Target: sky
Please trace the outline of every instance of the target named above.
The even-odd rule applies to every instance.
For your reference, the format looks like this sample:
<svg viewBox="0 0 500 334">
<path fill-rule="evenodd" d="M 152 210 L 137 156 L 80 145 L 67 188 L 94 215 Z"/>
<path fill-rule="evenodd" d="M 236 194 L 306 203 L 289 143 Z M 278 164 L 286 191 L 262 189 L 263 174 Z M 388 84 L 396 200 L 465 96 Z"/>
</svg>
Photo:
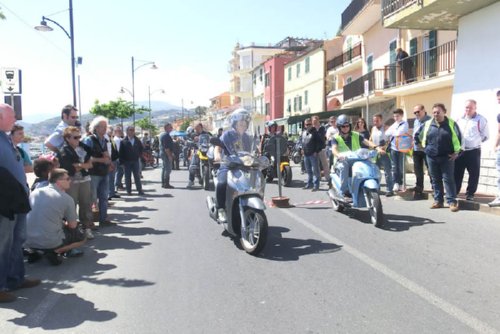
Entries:
<svg viewBox="0 0 500 334">
<path fill-rule="evenodd" d="M 87 113 L 97 99 L 101 104 L 120 98 L 131 100 L 130 93 L 119 94 L 120 87 L 132 90 L 132 70 L 131 57 L 135 57 L 135 101 L 148 101 L 148 85 L 152 92 L 151 99 L 180 106 L 183 100 L 186 108 L 210 104 L 209 99 L 229 90 L 228 63 L 235 45 L 239 43 L 245 46 L 274 44 L 289 36 L 303 38 L 328 39 L 334 37 L 340 27 L 341 15 L 351 0 L 255 0 L 251 1 L 205 0 L 147 0 L 143 1 L 125 0 L 73 0 L 75 57 L 83 57 L 83 64 L 77 66 L 76 72 L 80 77 L 81 114 Z M 22 93 L 23 121 L 35 122 L 60 115 L 63 106 L 72 102 L 71 63 L 70 40 L 60 28 L 48 22 L 55 29 L 50 32 L 40 32 L 34 29 L 44 15 L 57 22 L 69 32 L 69 0 L 0 0 L 0 7 L 7 19 L 0 21 L 0 68 L 18 68 L 22 70 Z M 153 70 L 148 66 L 137 68 L 143 61 L 155 61 L 159 69 Z"/>
</svg>

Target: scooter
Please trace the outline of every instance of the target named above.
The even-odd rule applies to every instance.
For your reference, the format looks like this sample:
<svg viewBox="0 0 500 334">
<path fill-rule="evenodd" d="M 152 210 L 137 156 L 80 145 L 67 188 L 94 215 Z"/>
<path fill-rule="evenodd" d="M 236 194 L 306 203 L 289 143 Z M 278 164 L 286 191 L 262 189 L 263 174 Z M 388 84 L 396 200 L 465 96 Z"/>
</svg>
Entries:
<svg viewBox="0 0 500 334">
<path fill-rule="evenodd" d="M 226 221 L 220 221 L 217 214 L 216 199 L 212 196 L 208 196 L 206 200 L 210 217 L 218 223 L 223 225 L 224 228 L 232 237 L 239 238 L 241 246 L 248 254 L 257 255 L 264 247 L 267 239 L 268 229 L 268 225 L 267 218 L 264 212 L 266 208 L 263 200 L 264 196 L 265 184 L 266 184 L 261 171 L 269 166 L 269 160 L 264 156 L 257 157 L 249 152 L 239 152 L 238 155 L 229 156 L 223 159 L 221 167 L 227 168 L 226 204 Z M 214 181 L 216 187 L 217 185 L 217 179 L 215 176 Z"/>
<path fill-rule="evenodd" d="M 347 161 L 349 166 L 348 190 L 352 197 L 352 201 L 343 197 L 341 190 L 341 180 L 338 168 L 334 168 L 333 172 L 330 174 L 332 182 L 332 187 L 328 192 L 333 208 L 336 212 L 342 212 L 346 208 L 368 208 L 370 214 L 371 222 L 377 227 L 381 227 L 384 222 L 384 217 L 382 205 L 379 193 L 380 187 L 380 170 L 372 160 L 378 152 L 363 148 L 356 151 L 352 151 L 341 153 Z"/>
</svg>

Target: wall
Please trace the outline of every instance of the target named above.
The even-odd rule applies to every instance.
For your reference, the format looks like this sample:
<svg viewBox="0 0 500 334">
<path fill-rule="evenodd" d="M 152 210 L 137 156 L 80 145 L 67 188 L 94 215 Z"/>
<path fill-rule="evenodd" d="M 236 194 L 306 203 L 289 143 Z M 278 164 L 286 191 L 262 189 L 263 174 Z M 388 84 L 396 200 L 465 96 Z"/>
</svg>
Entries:
<svg viewBox="0 0 500 334">
<path fill-rule="evenodd" d="M 500 107 L 496 98 L 496 91 L 500 90 L 500 67 L 498 63 L 498 55 L 500 51 L 500 41 L 498 37 L 500 10 L 500 3 L 496 3 L 463 17 L 459 21 L 459 42 L 457 46 L 457 62 L 452 103 L 452 116 L 456 118 L 462 116 L 465 99 L 472 98 L 477 101 L 477 111 L 488 119 L 490 139 L 483 144 L 482 155 L 480 185 L 478 192 L 493 194 L 497 193 L 496 184 L 496 173 L 492 150 L 498 127 L 495 116 L 500 112 Z"/>
<path fill-rule="evenodd" d="M 399 29 L 387 29 L 383 27 L 380 21 L 363 34 L 363 48 L 364 46 L 363 55 L 364 64 L 363 66 L 365 72 L 366 68 L 366 56 L 373 53 L 373 69 L 382 69 L 390 63 L 389 50 L 389 45 L 391 41 L 395 39 L 397 40 L 399 36 Z"/>
<path fill-rule="evenodd" d="M 443 103 L 448 110 L 448 113 L 451 109 L 451 104 L 453 91 L 453 87 L 448 87 L 446 88 L 442 88 L 407 96 L 401 97 L 398 108 L 399 107 L 406 111 L 405 112 L 408 118 L 413 118 L 413 107 L 418 104 L 423 104 L 428 114 L 432 116 L 432 106 L 436 103 Z"/>
</svg>

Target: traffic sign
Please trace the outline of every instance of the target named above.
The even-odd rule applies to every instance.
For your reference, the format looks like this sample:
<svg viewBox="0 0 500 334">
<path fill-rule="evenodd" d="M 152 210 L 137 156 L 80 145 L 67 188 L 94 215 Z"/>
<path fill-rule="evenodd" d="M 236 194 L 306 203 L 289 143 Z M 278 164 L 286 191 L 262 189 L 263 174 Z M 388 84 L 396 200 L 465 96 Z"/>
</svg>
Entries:
<svg viewBox="0 0 500 334">
<path fill-rule="evenodd" d="M 22 90 L 21 81 L 21 70 L 16 68 L 1 68 L 1 74 L 0 81 L 2 85 L 3 93 L 6 94 L 21 94 L 21 88 Z"/>
</svg>

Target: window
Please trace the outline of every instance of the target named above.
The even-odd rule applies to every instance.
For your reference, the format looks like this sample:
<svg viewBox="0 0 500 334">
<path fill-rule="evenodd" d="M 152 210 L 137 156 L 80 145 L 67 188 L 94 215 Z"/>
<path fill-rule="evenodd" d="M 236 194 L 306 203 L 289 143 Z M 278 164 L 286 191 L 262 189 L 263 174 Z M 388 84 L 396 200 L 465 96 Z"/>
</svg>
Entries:
<svg viewBox="0 0 500 334">
<path fill-rule="evenodd" d="M 270 103 L 266 103 L 265 106 L 265 115 L 270 115 Z"/>
<path fill-rule="evenodd" d="M 287 109 L 288 113 L 291 113 L 291 99 L 288 99 L 287 102 Z"/>
<path fill-rule="evenodd" d="M 256 75 L 257 74 L 253 73 L 253 83 L 255 86 L 256 82 Z"/>
<path fill-rule="evenodd" d="M 288 81 L 291 81 L 292 77 L 292 69 L 290 66 L 288 69 Z"/>
<path fill-rule="evenodd" d="M 259 81 L 262 82 L 263 80 L 263 69 L 261 68 L 259 72 Z"/>
<path fill-rule="evenodd" d="M 305 62 L 305 73 L 308 73 L 310 70 L 310 57 L 306 57 Z"/>
<path fill-rule="evenodd" d="M 265 86 L 267 87 L 271 85 L 270 73 L 266 73 L 265 76 Z"/>
<path fill-rule="evenodd" d="M 300 71 L 301 67 L 300 69 L 301 65 L 300 67 L 301 64 L 300 63 L 296 65 L 296 77 L 299 78 L 300 76 Z"/>
<path fill-rule="evenodd" d="M 298 110 L 301 111 L 302 111 L 302 96 L 298 96 L 297 98 L 297 102 Z"/>
<path fill-rule="evenodd" d="M 350 76 L 346 78 L 345 81 L 345 85 L 350 84 L 352 81 L 352 77 Z"/>
<path fill-rule="evenodd" d="M 306 91 L 308 90 L 304 91 L 304 105 L 308 105 L 308 91 Z"/>
<path fill-rule="evenodd" d="M 369 54 L 371 55 L 368 55 L 366 59 L 367 73 L 372 71 L 373 69 L 373 54 Z"/>
</svg>

